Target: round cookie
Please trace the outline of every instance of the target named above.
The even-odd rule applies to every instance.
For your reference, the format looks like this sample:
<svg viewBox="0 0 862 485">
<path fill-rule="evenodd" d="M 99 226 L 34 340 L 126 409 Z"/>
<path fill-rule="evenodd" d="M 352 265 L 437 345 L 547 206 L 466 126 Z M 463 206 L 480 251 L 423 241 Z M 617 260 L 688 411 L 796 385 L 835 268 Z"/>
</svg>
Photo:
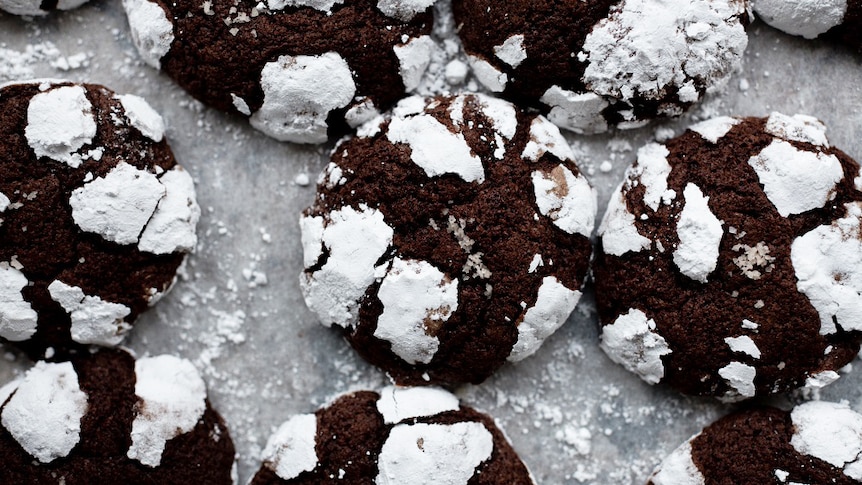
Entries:
<svg viewBox="0 0 862 485">
<path fill-rule="evenodd" d="M 336 325 L 361 355 L 390 374 L 398 384 L 481 382 L 507 360 L 518 361 L 534 353 L 545 339 L 565 322 L 581 295 L 591 253 L 590 239 L 596 208 L 595 193 L 576 166 L 573 153 L 557 128 L 543 117 L 520 112 L 510 103 L 482 95 L 467 94 L 455 97 L 409 98 L 399 103 L 391 116 L 363 125 L 357 137 L 339 144 L 319 181 L 317 199 L 301 218 L 305 270 L 299 279 L 306 303 L 325 326 Z"/>
<path fill-rule="evenodd" d="M 534 483 L 530 473 L 490 417 L 460 404 L 457 397 L 439 388 L 406 388 L 386 387 L 380 393 L 364 391 L 344 395 L 314 414 L 297 415 L 282 424 L 269 440 L 263 452 L 264 463 L 252 481 L 252 485 L 341 483 L 402 485 L 530 485 Z"/>
<path fill-rule="evenodd" d="M 0 475 L 5 483 L 127 483 L 132 484 L 181 483 L 233 484 L 235 480 L 235 450 L 224 421 L 209 405 L 204 382 L 190 361 L 167 355 L 135 359 L 123 350 L 104 350 L 94 354 L 83 354 L 63 363 L 39 362 L 22 377 L 0 388 Z"/>
<path fill-rule="evenodd" d="M 133 95 L 118 95 L 99 85 L 39 81 L 0 86 L 0 221 L 0 339 L 20 346 L 33 357 L 60 357 L 87 344 L 116 345 L 122 341 L 137 316 L 155 302 L 170 288 L 179 265 L 196 244 L 195 227 L 200 214 L 190 175 L 177 164 L 164 138 L 164 122 L 143 99 Z"/>
<path fill-rule="evenodd" d="M 44 16 L 55 10 L 72 10 L 84 4 L 88 0 L 49 0 L 45 1 L 41 0 L 0 0 L 0 10 L 16 15 L 27 16 Z"/>
<path fill-rule="evenodd" d="M 562 0 L 453 0 L 453 8 L 460 35 L 474 74 L 485 87 L 523 105 L 539 106 L 557 126 L 583 134 L 601 133 L 614 126 L 625 128 L 641 127 L 652 118 L 680 115 L 706 93 L 721 88 L 739 66 L 748 41 L 744 28 L 749 21 L 747 0 Z"/>
<path fill-rule="evenodd" d="M 822 35 L 826 37 L 835 38 L 862 52 L 862 0 L 753 0 L 753 7 L 759 18 L 771 26 L 787 33 L 810 39 L 816 38 Z"/>
<path fill-rule="evenodd" d="M 827 142 L 824 126 L 815 118 L 774 113 L 767 118 L 716 118 L 699 124 L 665 144 L 652 143 L 642 148 L 620 187 L 613 193 L 599 231 L 600 240 L 594 265 L 598 311 L 602 324 L 602 347 L 611 358 L 650 383 L 664 381 L 686 394 L 715 396 L 730 401 L 784 391 L 801 386 L 822 387 L 839 378 L 836 371 L 852 360 L 859 351 L 862 326 L 862 181 L 857 163 Z"/>
<path fill-rule="evenodd" d="M 693 485 L 711 483 L 761 484 L 825 484 L 848 485 L 862 483 L 862 416 L 849 408 L 846 404 L 814 401 L 799 405 L 789 412 L 769 407 L 761 407 L 740 411 L 725 417 L 707 427 L 671 453 L 656 469 L 648 483 L 652 485 Z"/>
<path fill-rule="evenodd" d="M 269 0 L 265 1 L 191 0 L 123 0 L 132 36 L 144 61 L 165 72 L 196 98 L 222 111 L 237 113 L 249 119 L 253 127 L 278 140 L 299 143 L 324 143 L 328 131 L 345 132 L 346 124 L 355 127 L 391 106 L 406 93 L 416 88 L 429 62 L 434 44 L 430 37 L 432 22 L 430 7 L 436 0 Z"/>
</svg>

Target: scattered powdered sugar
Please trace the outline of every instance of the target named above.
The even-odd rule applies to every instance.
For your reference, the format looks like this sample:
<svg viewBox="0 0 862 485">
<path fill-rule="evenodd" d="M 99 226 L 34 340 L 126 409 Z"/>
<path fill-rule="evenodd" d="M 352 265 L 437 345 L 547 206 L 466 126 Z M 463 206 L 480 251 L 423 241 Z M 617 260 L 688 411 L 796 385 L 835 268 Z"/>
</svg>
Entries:
<svg viewBox="0 0 862 485">
<path fill-rule="evenodd" d="M 662 356 L 672 353 L 665 340 L 656 330 L 656 322 L 639 309 L 630 309 L 626 314 L 621 315 L 610 325 L 603 326 L 600 346 L 613 361 L 624 366 L 628 370 L 638 375 L 645 381 L 651 384 L 657 384 L 664 376 L 664 366 L 661 360 Z"/>
<path fill-rule="evenodd" d="M 550 218 L 555 226 L 570 234 L 580 234 L 590 238 L 594 227 L 597 209 L 596 193 L 585 177 L 580 174 L 576 176 L 565 165 L 558 165 L 549 173 L 541 171 L 534 171 L 531 176 L 537 205 L 541 214 Z"/>
<path fill-rule="evenodd" d="M 755 11 L 762 20 L 771 26 L 787 33 L 813 39 L 842 23 L 848 8 L 848 0 L 757 0 L 752 2 Z"/>
<path fill-rule="evenodd" d="M 685 204 L 677 222 L 677 232 L 679 239 L 679 245 L 673 253 L 673 260 L 682 274 L 702 283 L 706 283 L 709 275 L 717 267 L 720 243 L 723 235 L 722 223 L 711 211 L 708 206 L 709 197 L 705 197 L 699 187 L 692 183 L 688 183 L 683 192 Z"/>
<path fill-rule="evenodd" d="M 855 480 L 862 480 L 862 416 L 850 409 L 848 405 L 821 401 L 812 401 L 796 406 L 790 414 L 795 429 L 790 443 L 799 453 L 820 459 L 838 468 L 842 468 L 844 473 Z"/>
<path fill-rule="evenodd" d="M 693 461 L 691 443 L 697 436 L 697 435 L 687 441 L 676 449 L 662 461 L 650 478 L 652 484 L 657 485 L 704 485 L 706 482 L 701 472 Z"/>
<path fill-rule="evenodd" d="M 739 118 L 725 117 L 717 117 L 692 125 L 689 129 L 701 135 L 706 140 L 715 144 L 722 138 L 735 126 L 741 122 Z"/>
<path fill-rule="evenodd" d="M 173 26 L 165 11 L 158 3 L 148 0 L 123 0 L 123 7 L 127 16 L 132 39 L 144 62 L 157 69 L 160 67 L 162 58 L 169 52 L 174 39 Z"/>
<path fill-rule="evenodd" d="M 536 352 L 545 340 L 563 325 L 577 304 L 582 294 L 580 290 L 572 290 L 563 285 L 555 276 L 545 276 L 537 294 L 536 303 L 525 312 L 522 318 L 518 323 L 518 339 L 511 351 L 508 360 L 514 362 L 520 361 Z"/>
<path fill-rule="evenodd" d="M 718 370 L 718 374 L 726 381 L 731 390 L 719 399 L 725 402 L 734 402 L 755 396 L 756 390 L 754 382 L 756 375 L 756 369 L 752 366 L 734 361 Z"/>
<path fill-rule="evenodd" d="M 25 301 L 21 291 L 29 285 L 27 277 L 20 271 L 6 264 L 0 264 L 0 337 L 13 342 L 28 340 L 36 331 L 38 315 L 32 308 L 29 302 Z"/>
<path fill-rule="evenodd" d="M 160 115 L 141 97 L 134 95 L 127 94 L 115 96 L 120 102 L 131 125 L 137 129 L 145 136 L 156 142 L 161 142 L 164 136 L 165 126 L 164 121 Z"/>
<path fill-rule="evenodd" d="M 37 157 L 47 157 L 65 163 L 75 169 L 81 164 L 82 159 L 80 154 L 75 153 L 85 145 L 91 143 L 96 134 L 97 128 L 92 112 L 92 105 L 87 98 L 84 88 L 80 86 L 62 86 L 34 95 L 28 106 L 27 123 L 25 135 L 30 146 Z"/>
<path fill-rule="evenodd" d="M 131 309 L 121 304 L 105 301 L 97 296 L 86 295 L 81 288 L 55 280 L 48 287 L 51 298 L 58 303 L 70 315 L 71 323 L 70 333 L 73 341 L 85 344 L 94 344 L 110 346 L 118 345 L 132 327 L 123 319 L 131 313 Z"/>
<path fill-rule="evenodd" d="M 432 52 L 435 47 L 434 41 L 429 36 L 426 35 L 410 39 L 406 44 L 393 46 L 393 50 L 399 62 L 399 70 L 406 92 L 414 91 L 419 85 L 427 68 L 431 61 Z"/>
<path fill-rule="evenodd" d="M 377 410 L 383 416 L 385 424 L 395 424 L 412 418 L 429 417 L 448 411 L 457 411 L 460 407 L 458 398 L 444 389 L 433 387 L 405 387 L 387 386 L 380 391 L 380 398 L 377 402 Z"/>
<path fill-rule="evenodd" d="M 265 465 L 272 470 L 281 478 L 285 480 L 291 480 L 306 471 L 312 471 L 317 466 L 318 460 L 315 448 L 317 431 L 317 418 L 313 413 L 294 416 L 282 424 L 275 433 L 268 440 L 263 453 L 263 458 Z"/>
</svg>

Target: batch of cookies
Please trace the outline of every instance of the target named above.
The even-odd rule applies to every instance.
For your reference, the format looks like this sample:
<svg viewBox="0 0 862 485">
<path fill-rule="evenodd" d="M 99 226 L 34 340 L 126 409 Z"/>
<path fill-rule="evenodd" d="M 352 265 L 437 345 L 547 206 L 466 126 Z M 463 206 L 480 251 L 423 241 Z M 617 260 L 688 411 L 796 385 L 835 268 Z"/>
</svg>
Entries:
<svg viewBox="0 0 862 485">
<path fill-rule="evenodd" d="M 773 113 L 763 118 L 719 117 L 700 122 L 676 138 L 643 146 L 598 220 L 596 194 L 560 129 L 584 135 L 635 128 L 684 113 L 707 94 L 721 90 L 738 68 L 748 41 L 745 29 L 756 13 L 771 26 L 809 38 L 823 36 L 862 50 L 862 0 L 692 0 L 452 0 L 452 12 L 470 69 L 484 92 L 431 97 L 412 96 L 431 61 L 434 0 L 123 0 L 130 34 L 144 62 L 164 72 L 204 104 L 248 119 L 253 127 L 280 142 L 311 144 L 335 142 L 329 163 L 319 176 L 315 202 L 299 216 L 304 270 L 298 279 L 306 304 L 324 326 L 334 327 L 363 358 L 387 373 L 393 384 L 381 390 L 349 393 L 313 413 L 289 417 L 269 439 L 251 483 L 498 484 L 536 483 L 491 417 L 465 406 L 445 388 L 481 383 L 504 364 L 528 358 L 568 319 L 591 279 L 602 327 L 600 346 L 611 359 L 651 384 L 662 383 L 685 394 L 736 402 L 831 384 L 859 352 L 862 339 L 862 177 L 858 163 L 828 142 L 823 124 L 812 116 Z M 142 98 L 93 84 L 38 80 L 0 85 L 0 234 L 0 339 L 38 361 L 26 374 L 0 388 L 0 483 L 237 483 L 236 454 L 226 423 L 208 402 L 205 383 L 190 361 L 168 355 L 137 358 L 120 346 L 138 316 L 170 291 L 183 260 L 197 245 L 196 226 L 201 215 L 192 178 L 175 159 L 166 141 L 164 120 Z M 862 483 L 862 417 L 845 404 L 811 401 L 787 411 L 755 403 L 714 423 L 675 450 L 649 477 L 652 484 L 761 483 Z M 18 16 L 38 16 L 77 7 L 82 1 L 1 0 L 0 8 Z"/>
</svg>

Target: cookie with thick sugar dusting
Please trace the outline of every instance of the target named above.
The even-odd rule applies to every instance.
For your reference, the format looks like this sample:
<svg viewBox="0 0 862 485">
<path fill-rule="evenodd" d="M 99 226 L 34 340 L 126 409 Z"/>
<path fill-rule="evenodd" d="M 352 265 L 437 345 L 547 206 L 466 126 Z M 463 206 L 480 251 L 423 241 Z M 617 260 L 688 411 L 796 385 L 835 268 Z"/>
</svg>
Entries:
<svg viewBox="0 0 862 485">
<path fill-rule="evenodd" d="M 821 37 L 835 39 L 862 52 L 862 0 L 752 0 L 753 6 L 759 18 L 769 25 L 789 34 L 811 39 Z"/>
<path fill-rule="evenodd" d="M 762 484 L 824 484 L 849 485 L 862 483 L 862 416 L 846 405 L 822 401 L 813 401 L 801 404 L 789 411 L 768 407 L 757 407 L 736 412 L 713 423 L 675 450 L 659 464 L 649 481 L 649 485 L 704 485 L 709 483 Z"/>
<path fill-rule="evenodd" d="M 253 127 L 280 141 L 311 144 L 325 143 L 330 132 L 339 133 L 356 126 L 391 107 L 400 98 L 417 87 L 436 47 L 430 36 L 433 21 L 431 7 L 435 0 L 268 0 L 264 1 L 184 0 L 169 2 L 162 0 L 123 0 L 132 36 L 144 62 L 165 72 L 197 99 L 220 110 L 247 117 Z"/>
<path fill-rule="evenodd" d="M 530 485 L 535 484 L 528 470 L 490 417 L 460 404 L 458 398 L 444 390 L 431 387 L 409 388 L 388 387 L 378 392 L 362 391 L 344 395 L 315 413 L 295 416 L 283 423 L 268 441 L 263 453 L 263 464 L 251 482 L 252 485 L 347 483 L 355 484 L 426 485 Z"/>
<path fill-rule="evenodd" d="M 31 17 L 45 16 L 55 11 L 65 11 L 74 9 L 84 4 L 88 0 L 0 0 L 0 10 L 16 15 Z"/>
<path fill-rule="evenodd" d="M 588 268 L 596 207 L 595 192 L 576 165 L 573 152 L 556 127 L 541 116 L 522 112 L 506 101 L 482 95 L 467 94 L 454 97 L 408 98 L 398 104 L 391 115 L 361 126 L 358 136 L 338 144 L 319 181 L 317 199 L 300 219 L 305 269 L 299 278 L 306 303 L 324 325 L 339 328 L 357 351 L 401 384 L 481 382 L 507 361 L 519 361 L 536 352 L 544 340 L 562 325 L 577 304 Z"/>
<path fill-rule="evenodd" d="M 748 0 L 563 0 L 453 0 L 453 8 L 459 33 L 475 77 L 488 89 L 526 106 L 537 106 L 558 126 L 579 133 L 589 134 L 604 132 L 613 127 L 633 128 L 642 126 L 654 118 L 680 115 L 708 93 L 722 88 L 740 65 L 748 40 L 744 27 L 749 23 Z"/>
<path fill-rule="evenodd" d="M 36 81 L 0 86 L 0 236 L 0 340 L 22 347 L 33 357 L 61 358 L 88 345 L 112 346 L 121 343 L 137 316 L 167 293 L 186 254 L 196 246 L 195 229 L 200 213 L 191 176 L 175 160 L 164 136 L 164 121 L 141 97 L 117 94 L 102 86 L 54 81 Z"/>
<path fill-rule="evenodd" d="M 594 267 L 598 310 L 602 325 L 602 348 L 614 360 L 650 383 L 664 382 L 687 394 L 714 396 L 730 402 L 802 387 L 819 388 L 839 379 L 838 371 L 857 355 L 862 337 L 862 181 L 857 162 L 827 142 L 824 125 L 810 116 L 773 114 L 766 118 L 715 118 L 695 125 L 682 135 L 663 144 L 653 143 L 644 146 L 612 197 L 598 232 L 600 238 Z"/>
<path fill-rule="evenodd" d="M 234 445 L 223 420 L 209 405 L 204 382 L 190 361 L 168 355 L 135 359 L 124 350 L 103 350 L 93 354 L 83 354 L 61 363 L 39 362 L 21 377 L 0 388 L 0 475 L 5 483 L 200 483 L 229 485 L 236 482 L 235 455 Z"/>
</svg>

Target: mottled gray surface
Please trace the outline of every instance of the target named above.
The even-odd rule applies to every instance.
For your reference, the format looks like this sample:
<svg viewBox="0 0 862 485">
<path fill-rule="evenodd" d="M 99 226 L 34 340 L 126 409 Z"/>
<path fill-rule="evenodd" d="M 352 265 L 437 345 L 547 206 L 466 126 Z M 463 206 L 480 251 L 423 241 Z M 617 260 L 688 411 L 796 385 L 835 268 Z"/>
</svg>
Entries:
<svg viewBox="0 0 862 485">
<path fill-rule="evenodd" d="M 313 199 L 315 175 L 325 163 L 328 148 L 302 147 L 279 143 L 254 131 L 242 119 L 217 113 L 194 101 L 167 78 L 141 63 L 131 43 L 124 18 L 118 2 L 95 2 L 71 12 L 29 22 L 0 13 L 0 80 L 47 77 L 102 83 L 119 92 L 142 95 L 166 118 L 169 139 L 178 159 L 197 179 L 199 201 L 203 209 L 198 248 L 173 292 L 140 321 L 127 344 L 139 354 L 175 353 L 193 360 L 208 381 L 212 401 L 228 421 L 240 455 L 241 483 L 255 471 L 260 451 L 271 431 L 291 414 L 311 411 L 343 391 L 381 386 L 386 377 L 360 360 L 335 333 L 317 324 L 302 302 L 297 278 L 302 262 L 297 222 L 298 214 Z M 536 356 L 505 368 L 483 385 L 464 387 L 457 392 L 467 403 L 494 414 L 541 484 L 643 483 L 654 465 L 670 450 L 729 408 L 710 401 L 686 398 L 666 389 L 650 387 L 608 360 L 597 346 L 597 323 L 590 289 L 569 322 L 547 342 Z M 774 110 L 812 114 L 827 122 L 831 141 L 859 160 L 862 156 L 862 58 L 835 46 L 798 40 L 754 24 L 744 69 L 724 92 L 694 111 L 693 118 L 717 115 L 765 115 Z M 600 212 L 638 147 L 654 137 L 658 125 L 592 138 L 568 137 L 599 193 Z M 822 398 L 847 400 L 854 409 L 862 412 L 862 373 L 858 369 L 822 392 Z M 0 383 L 31 365 L 11 350 L 0 363 Z M 659 126 L 679 133 L 691 119 Z M 435 90 L 448 88 L 437 81 L 425 87 Z M 304 176 L 313 181 L 302 186 Z"/>
</svg>

